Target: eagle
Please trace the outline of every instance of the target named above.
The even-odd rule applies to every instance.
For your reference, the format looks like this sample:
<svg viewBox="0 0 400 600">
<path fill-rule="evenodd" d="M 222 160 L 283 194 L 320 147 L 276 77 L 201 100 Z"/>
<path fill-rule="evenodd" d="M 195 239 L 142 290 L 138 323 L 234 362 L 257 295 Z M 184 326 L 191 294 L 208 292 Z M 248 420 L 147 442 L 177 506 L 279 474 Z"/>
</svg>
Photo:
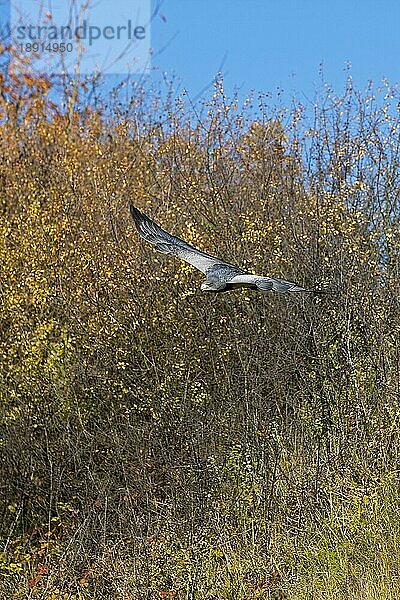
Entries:
<svg viewBox="0 0 400 600">
<path fill-rule="evenodd" d="M 146 215 L 131 204 L 130 211 L 137 229 L 141 237 L 155 247 L 159 252 L 172 255 L 190 264 L 203 273 L 207 279 L 201 285 L 201 291 L 215 293 L 226 292 L 238 288 L 248 288 L 254 290 L 284 292 L 302 292 L 321 293 L 321 290 L 306 289 L 293 282 L 282 279 L 273 278 L 266 276 L 258 276 L 197 249 L 178 237 L 172 235 L 164 230 Z"/>
</svg>

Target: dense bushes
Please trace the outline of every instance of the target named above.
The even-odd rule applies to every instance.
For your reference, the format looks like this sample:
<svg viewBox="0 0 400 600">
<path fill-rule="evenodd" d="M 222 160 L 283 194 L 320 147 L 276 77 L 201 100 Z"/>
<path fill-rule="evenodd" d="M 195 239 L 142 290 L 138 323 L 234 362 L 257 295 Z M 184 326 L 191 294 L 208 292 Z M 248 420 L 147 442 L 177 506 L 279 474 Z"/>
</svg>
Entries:
<svg viewBox="0 0 400 600">
<path fill-rule="evenodd" d="M 128 112 L 115 118 L 85 107 L 66 117 L 47 101 L 45 82 L 15 78 L 4 86 L 1 108 L 1 336 L 2 484 L 2 593 L 4 597 L 83 598 L 326 598 L 328 592 L 344 598 L 382 598 L 398 582 L 399 394 L 399 124 L 396 92 L 387 86 L 374 97 L 371 90 L 361 95 L 350 87 L 338 98 L 326 89 L 314 106 L 278 113 L 263 104 L 256 112 L 251 102 L 244 109 L 226 98 L 220 83 L 200 114 L 184 102 L 153 98 L 148 108 L 137 92 Z M 332 289 L 336 293 L 322 297 L 235 292 L 214 298 L 198 292 L 200 276 L 187 265 L 158 254 L 139 241 L 128 214 L 130 201 L 188 242 L 260 272 Z"/>
</svg>

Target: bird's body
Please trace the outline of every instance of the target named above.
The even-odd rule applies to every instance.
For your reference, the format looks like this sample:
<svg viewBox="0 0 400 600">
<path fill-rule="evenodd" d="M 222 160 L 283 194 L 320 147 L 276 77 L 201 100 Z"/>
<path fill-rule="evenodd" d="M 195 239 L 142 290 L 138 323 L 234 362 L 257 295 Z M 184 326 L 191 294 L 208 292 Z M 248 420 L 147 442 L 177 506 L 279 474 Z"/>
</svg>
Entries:
<svg viewBox="0 0 400 600">
<path fill-rule="evenodd" d="M 274 278 L 258 276 L 203 252 L 195 248 L 181 239 L 168 233 L 132 204 L 130 210 L 136 226 L 141 237 L 150 243 L 159 251 L 166 254 L 171 254 L 187 262 L 205 274 L 206 279 L 201 286 L 201 291 L 218 293 L 240 288 L 248 288 L 253 290 L 287 292 L 310 292 L 319 293 L 315 290 L 309 290 L 289 281 Z"/>
</svg>

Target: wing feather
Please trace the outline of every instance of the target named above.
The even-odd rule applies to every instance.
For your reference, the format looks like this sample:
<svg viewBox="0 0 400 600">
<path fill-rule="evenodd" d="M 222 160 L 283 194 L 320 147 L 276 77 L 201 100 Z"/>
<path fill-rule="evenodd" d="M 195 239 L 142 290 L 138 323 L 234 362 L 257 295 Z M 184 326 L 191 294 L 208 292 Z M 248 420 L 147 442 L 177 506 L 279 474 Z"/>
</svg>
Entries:
<svg viewBox="0 0 400 600">
<path fill-rule="evenodd" d="M 263 291 L 292 292 L 311 292 L 315 290 L 309 290 L 302 287 L 293 282 L 285 280 L 248 274 L 239 274 L 231 279 L 228 283 L 233 286 L 254 287 L 254 286 Z"/>
<path fill-rule="evenodd" d="M 134 205 L 130 205 L 131 214 L 138 231 L 142 238 L 151 244 L 159 251 L 166 254 L 171 254 L 187 262 L 205 274 L 210 268 L 217 264 L 224 263 L 220 260 L 195 248 L 181 239 L 168 233 L 146 215 L 137 209 Z"/>
</svg>

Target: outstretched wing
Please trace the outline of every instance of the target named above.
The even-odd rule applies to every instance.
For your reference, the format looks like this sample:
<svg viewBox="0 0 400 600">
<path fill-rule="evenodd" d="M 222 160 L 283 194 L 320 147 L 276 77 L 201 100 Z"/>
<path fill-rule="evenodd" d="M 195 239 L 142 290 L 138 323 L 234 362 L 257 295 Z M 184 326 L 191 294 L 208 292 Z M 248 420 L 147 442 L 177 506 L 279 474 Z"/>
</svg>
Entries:
<svg viewBox="0 0 400 600">
<path fill-rule="evenodd" d="M 293 292 L 317 292 L 314 290 L 306 289 L 296 284 L 296 283 L 285 280 L 259 276 L 250 274 L 238 274 L 227 282 L 228 285 L 234 287 L 247 287 L 260 289 L 262 291 Z"/>
<path fill-rule="evenodd" d="M 131 205 L 130 210 L 134 221 L 139 233 L 143 239 L 150 243 L 159 251 L 166 254 L 171 254 L 187 262 L 205 274 L 207 270 L 217 264 L 226 264 L 214 257 L 198 250 L 181 239 L 168 233 L 164 230 L 147 216 L 136 208 L 135 206 Z"/>
</svg>

